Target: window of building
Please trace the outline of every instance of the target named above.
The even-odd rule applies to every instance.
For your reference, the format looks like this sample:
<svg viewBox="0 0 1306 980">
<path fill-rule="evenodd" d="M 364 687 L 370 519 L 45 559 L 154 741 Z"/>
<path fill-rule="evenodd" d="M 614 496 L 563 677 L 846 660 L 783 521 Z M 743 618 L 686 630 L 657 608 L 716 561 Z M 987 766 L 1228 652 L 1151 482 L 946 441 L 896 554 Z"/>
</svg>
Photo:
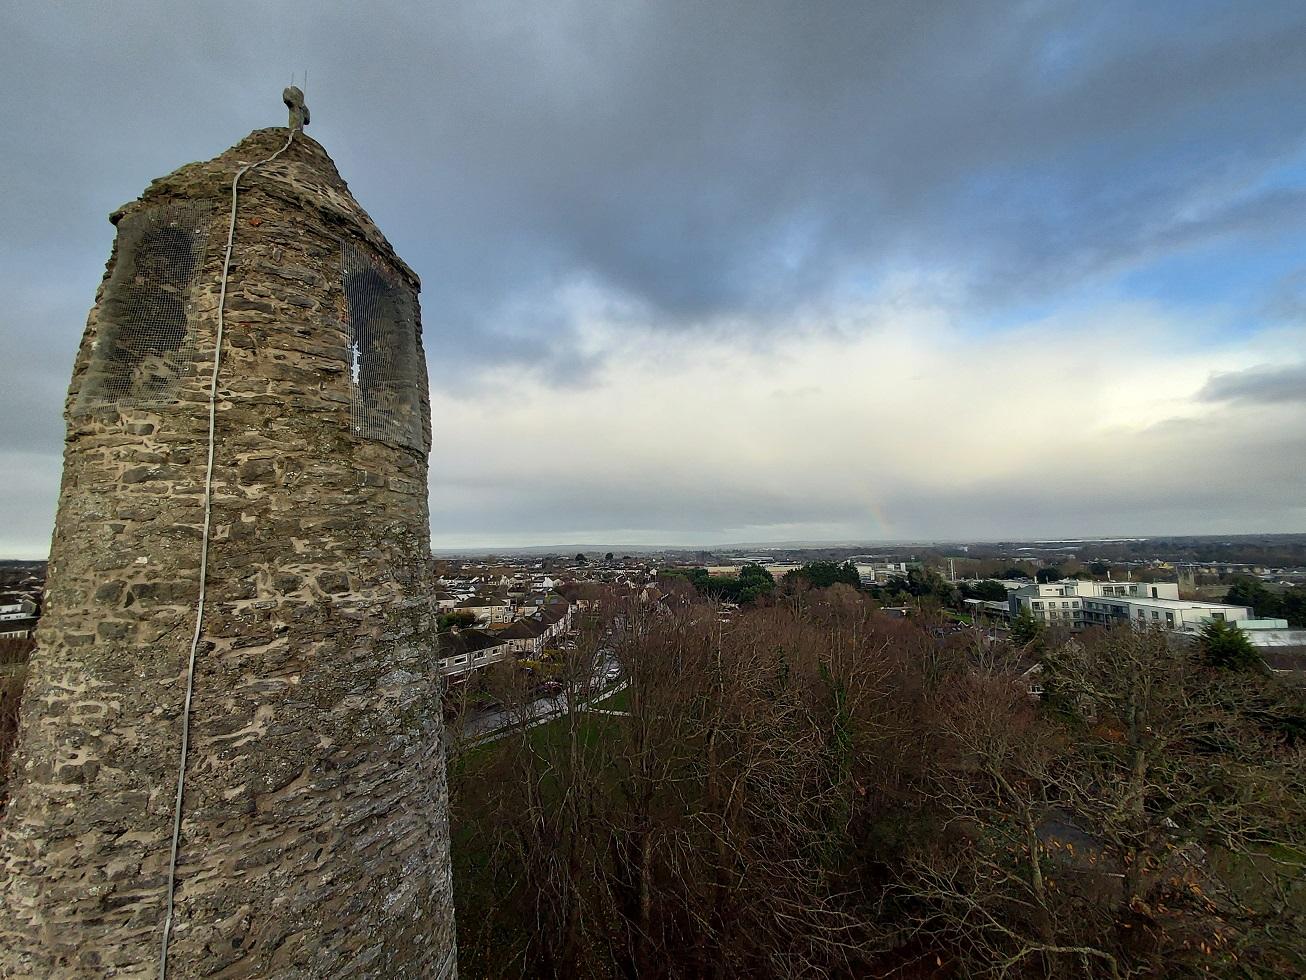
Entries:
<svg viewBox="0 0 1306 980">
<path fill-rule="evenodd" d="M 417 331 L 417 300 L 411 289 L 390 268 L 353 244 L 342 243 L 341 279 L 347 307 L 346 316 L 351 386 L 351 422 L 355 435 L 426 452 L 422 407 L 422 392 L 426 366 L 422 362 Z"/>
<path fill-rule="evenodd" d="M 75 408 L 82 412 L 103 405 L 146 406 L 171 402 L 195 355 L 192 292 L 203 264 L 207 246 L 210 205 L 202 201 L 151 208 L 120 219 L 113 263 L 98 309 L 96 338 Z"/>
</svg>

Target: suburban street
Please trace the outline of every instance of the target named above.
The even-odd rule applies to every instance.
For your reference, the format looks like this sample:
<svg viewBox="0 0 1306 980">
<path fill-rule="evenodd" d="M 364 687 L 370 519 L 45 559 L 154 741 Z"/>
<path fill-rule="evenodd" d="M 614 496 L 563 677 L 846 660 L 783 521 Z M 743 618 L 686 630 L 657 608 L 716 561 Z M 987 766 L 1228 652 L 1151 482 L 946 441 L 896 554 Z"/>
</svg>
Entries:
<svg viewBox="0 0 1306 980">
<path fill-rule="evenodd" d="M 523 714 L 522 710 L 498 708 L 473 714 L 463 721 L 462 734 L 469 744 L 478 745 L 495 741 L 514 731 Z M 580 707 L 584 709 L 625 689 L 629 681 L 620 677 L 620 667 L 610 656 L 604 660 L 596 671 L 590 686 L 594 693 L 582 700 Z M 541 696 L 525 706 L 525 728 L 531 728 L 564 715 L 567 705 L 565 693 Z"/>
</svg>

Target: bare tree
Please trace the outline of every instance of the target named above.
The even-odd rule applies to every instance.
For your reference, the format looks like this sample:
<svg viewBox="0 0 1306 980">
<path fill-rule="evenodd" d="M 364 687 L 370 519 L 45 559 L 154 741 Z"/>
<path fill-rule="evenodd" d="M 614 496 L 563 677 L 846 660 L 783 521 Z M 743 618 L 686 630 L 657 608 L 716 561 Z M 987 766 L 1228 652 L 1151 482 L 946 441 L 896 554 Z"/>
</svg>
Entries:
<svg viewBox="0 0 1306 980">
<path fill-rule="evenodd" d="M 28 660 L 35 645 L 31 638 L 0 637 L 0 814 L 8 800 L 7 781 L 10 759 L 17 739 L 21 699 L 26 680 Z"/>
<path fill-rule="evenodd" d="M 464 968 L 468 975 L 703 978 L 883 975 L 906 958 L 968 975 L 1114 978 L 1174 971 L 1220 976 L 1245 964 L 1255 974 L 1291 974 L 1301 962 L 1303 780 L 1300 703 L 1264 677 L 1216 675 L 1191 648 L 1128 629 L 1052 642 L 1044 652 L 1045 701 L 1035 700 L 1020 679 L 1030 654 L 880 614 L 855 589 L 795 590 L 770 605 L 729 614 L 710 603 L 609 598 L 560 665 L 562 714 L 538 725 L 531 691 L 510 677 L 498 695 L 518 723 L 507 739 L 463 751 L 450 766 L 459 909 Z M 629 687 L 596 712 L 594 680 L 615 658 Z"/>
<path fill-rule="evenodd" d="M 929 836 L 904 864 L 897 882 L 918 931 L 944 943 L 973 975 L 1112 976 L 1166 970 L 1218 975 L 1242 962 L 1270 971 L 1288 969 L 1303 956 L 1298 932 L 1283 928 L 1299 921 L 1301 892 L 1293 911 L 1292 881 L 1299 881 L 1302 834 L 1306 827 L 1300 749 L 1257 719 L 1255 703 L 1273 695 L 1253 687 L 1264 679 L 1223 677 L 1205 668 L 1194 648 L 1160 634 L 1125 628 L 1055 647 L 1045 665 L 1050 704 L 1036 707 L 1009 675 L 973 671 L 941 701 L 932 728 L 942 741 L 928 775 L 945 817 L 939 835 Z"/>
</svg>

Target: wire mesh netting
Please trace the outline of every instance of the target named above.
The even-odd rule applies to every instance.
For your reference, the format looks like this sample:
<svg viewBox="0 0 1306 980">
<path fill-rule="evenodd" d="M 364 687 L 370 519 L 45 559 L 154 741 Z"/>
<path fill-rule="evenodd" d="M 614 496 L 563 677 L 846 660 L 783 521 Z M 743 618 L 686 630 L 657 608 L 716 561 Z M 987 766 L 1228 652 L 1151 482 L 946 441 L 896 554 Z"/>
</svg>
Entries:
<svg viewBox="0 0 1306 980">
<path fill-rule="evenodd" d="M 179 381 L 195 356 L 195 333 L 192 325 L 191 294 L 205 257 L 211 207 L 206 201 L 161 206 L 125 217 L 119 222 L 115 263 L 101 300 L 97 338 L 78 400 L 80 410 L 111 404 L 124 406 L 160 404 L 175 397 Z"/>
<path fill-rule="evenodd" d="M 425 451 L 421 410 L 421 382 L 425 368 L 418 356 L 415 295 L 391 270 L 371 257 L 367 252 L 342 241 L 342 285 L 346 299 L 352 388 L 351 421 L 355 435 Z"/>
</svg>

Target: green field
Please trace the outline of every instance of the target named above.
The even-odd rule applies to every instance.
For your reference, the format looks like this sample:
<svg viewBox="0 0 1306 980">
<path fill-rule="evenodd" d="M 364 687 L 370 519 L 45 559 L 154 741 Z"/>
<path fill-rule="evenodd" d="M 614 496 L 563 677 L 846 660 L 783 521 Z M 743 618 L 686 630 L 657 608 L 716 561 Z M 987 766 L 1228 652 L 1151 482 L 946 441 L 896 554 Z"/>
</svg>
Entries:
<svg viewBox="0 0 1306 980">
<path fill-rule="evenodd" d="M 630 689 L 627 687 L 616 693 L 594 703 L 593 707 L 613 711 L 630 711 Z"/>
<path fill-rule="evenodd" d="M 529 779 L 545 812 L 563 806 L 566 780 L 562 774 L 572 753 L 571 736 L 575 731 L 575 755 L 587 761 L 588 786 L 601 793 L 616 792 L 619 767 L 611 761 L 611 753 L 622 741 L 625 718 L 582 711 L 573 718 L 566 716 L 457 753 L 448 759 L 451 796 L 450 826 L 456 906 L 460 936 L 460 972 L 466 976 L 484 976 L 503 968 L 504 958 L 511 960 L 529 945 L 526 925 L 532 900 L 516 870 L 516 861 L 498 850 L 512 841 L 494 815 L 513 812 L 519 804 L 524 767 L 533 774 Z M 519 912 L 506 916 L 497 910 L 506 905 L 519 908 Z M 493 965 L 482 960 L 487 954 L 495 957 Z M 618 704 L 624 692 L 608 700 Z"/>
</svg>

